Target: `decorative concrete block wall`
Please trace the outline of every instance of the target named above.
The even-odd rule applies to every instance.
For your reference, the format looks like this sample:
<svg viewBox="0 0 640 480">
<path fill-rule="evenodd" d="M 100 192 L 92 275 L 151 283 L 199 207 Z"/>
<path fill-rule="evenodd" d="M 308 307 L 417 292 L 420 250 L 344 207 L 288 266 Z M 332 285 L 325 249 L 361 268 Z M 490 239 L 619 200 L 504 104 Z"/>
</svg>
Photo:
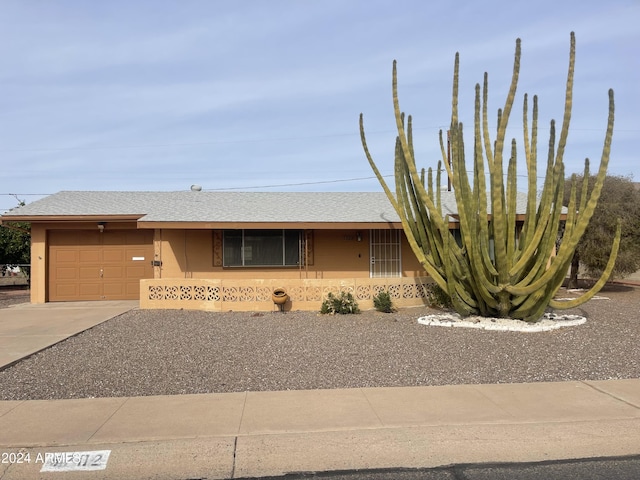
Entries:
<svg viewBox="0 0 640 480">
<path fill-rule="evenodd" d="M 273 290 L 283 288 L 289 296 L 289 300 L 285 305 L 285 310 L 319 311 L 323 300 L 329 292 L 336 294 L 341 291 L 352 292 L 362 310 L 373 309 L 373 298 L 383 291 L 389 292 L 395 306 L 400 307 L 422 306 L 426 304 L 427 298 L 426 285 L 432 282 L 427 278 L 404 277 L 398 278 L 312 279 L 263 279 L 241 280 L 197 279 L 146 279 L 140 281 L 140 309 L 182 309 L 216 311 L 267 311 L 277 309 L 272 299 Z"/>
</svg>

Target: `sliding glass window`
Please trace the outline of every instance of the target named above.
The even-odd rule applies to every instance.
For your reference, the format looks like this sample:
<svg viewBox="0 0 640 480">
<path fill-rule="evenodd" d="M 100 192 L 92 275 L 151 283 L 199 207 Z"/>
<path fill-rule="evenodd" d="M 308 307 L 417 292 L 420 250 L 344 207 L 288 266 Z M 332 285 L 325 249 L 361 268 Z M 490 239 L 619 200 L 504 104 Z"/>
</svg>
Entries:
<svg viewBox="0 0 640 480">
<path fill-rule="evenodd" d="M 223 265 L 227 267 L 288 266 L 298 266 L 300 259 L 300 248 L 302 235 L 300 230 L 225 230 L 223 235 L 224 249 L 224 256 Z"/>
</svg>

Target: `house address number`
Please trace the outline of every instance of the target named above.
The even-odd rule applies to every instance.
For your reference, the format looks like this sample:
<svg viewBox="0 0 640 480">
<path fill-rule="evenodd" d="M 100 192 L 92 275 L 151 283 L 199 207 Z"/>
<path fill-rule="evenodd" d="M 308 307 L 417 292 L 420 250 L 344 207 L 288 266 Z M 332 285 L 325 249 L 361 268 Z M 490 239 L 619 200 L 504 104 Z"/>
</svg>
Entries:
<svg viewBox="0 0 640 480">
<path fill-rule="evenodd" d="M 106 469 L 111 450 L 102 450 L 98 451 L 32 453 L 28 451 L 4 452 L 0 452 L 0 464 L 23 464 L 38 463 L 43 464 L 41 472 L 93 471 Z"/>
</svg>

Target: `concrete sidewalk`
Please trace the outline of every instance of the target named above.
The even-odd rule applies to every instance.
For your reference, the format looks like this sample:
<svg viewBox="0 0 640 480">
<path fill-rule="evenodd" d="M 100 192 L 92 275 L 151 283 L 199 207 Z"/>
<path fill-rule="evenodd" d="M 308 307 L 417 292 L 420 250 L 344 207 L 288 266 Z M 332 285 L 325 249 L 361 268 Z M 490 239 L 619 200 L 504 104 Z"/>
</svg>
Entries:
<svg viewBox="0 0 640 480">
<path fill-rule="evenodd" d="M 138 307 L 139 301 L 72 302 L 37 304 L 26 303 L 0 309 L 0 369 L 9 366 L 19 360 L 121 314 Z"/>
<path fill-rule="evenodd" d="M 404 467 L 432 467 L 454 464 L 498 462 L 529 462 L 577 458 L 640 455 L 640 378 L 628 380 L 546 383 L 266 392 L 44 401 L 0 401 L 0 452 L 30 452 L 30 462 L 10 465 L 0 463 L 0 479 L 59 478 L 59 473 L 39 472 L 44 464 L 36 461 L 39 454 L 58 452 L 111 451 L 106 469 L 82 473 L 82 478 L 163 479 L 260 477 L 295 472 Z"/>
</svg>

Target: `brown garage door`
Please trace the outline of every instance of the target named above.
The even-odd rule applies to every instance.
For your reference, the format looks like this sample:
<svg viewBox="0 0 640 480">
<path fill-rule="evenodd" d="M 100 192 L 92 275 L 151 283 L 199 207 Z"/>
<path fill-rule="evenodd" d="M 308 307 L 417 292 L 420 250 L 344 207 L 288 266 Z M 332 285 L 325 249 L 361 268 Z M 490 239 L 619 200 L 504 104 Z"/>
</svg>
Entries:
<svg viewBox="0 0 640 480">
<path fill-rule="evenodd" d="M 145 278 L 153 278 L 153 270 L 151 263 L 153 256 L 153 232 L 144 230 L 114 230 L 101 233 L 97 231 L 53 231 L 49 232 L 48 301 L 112 300 L 139 299 L 139 280 Z"/>
</svg>

